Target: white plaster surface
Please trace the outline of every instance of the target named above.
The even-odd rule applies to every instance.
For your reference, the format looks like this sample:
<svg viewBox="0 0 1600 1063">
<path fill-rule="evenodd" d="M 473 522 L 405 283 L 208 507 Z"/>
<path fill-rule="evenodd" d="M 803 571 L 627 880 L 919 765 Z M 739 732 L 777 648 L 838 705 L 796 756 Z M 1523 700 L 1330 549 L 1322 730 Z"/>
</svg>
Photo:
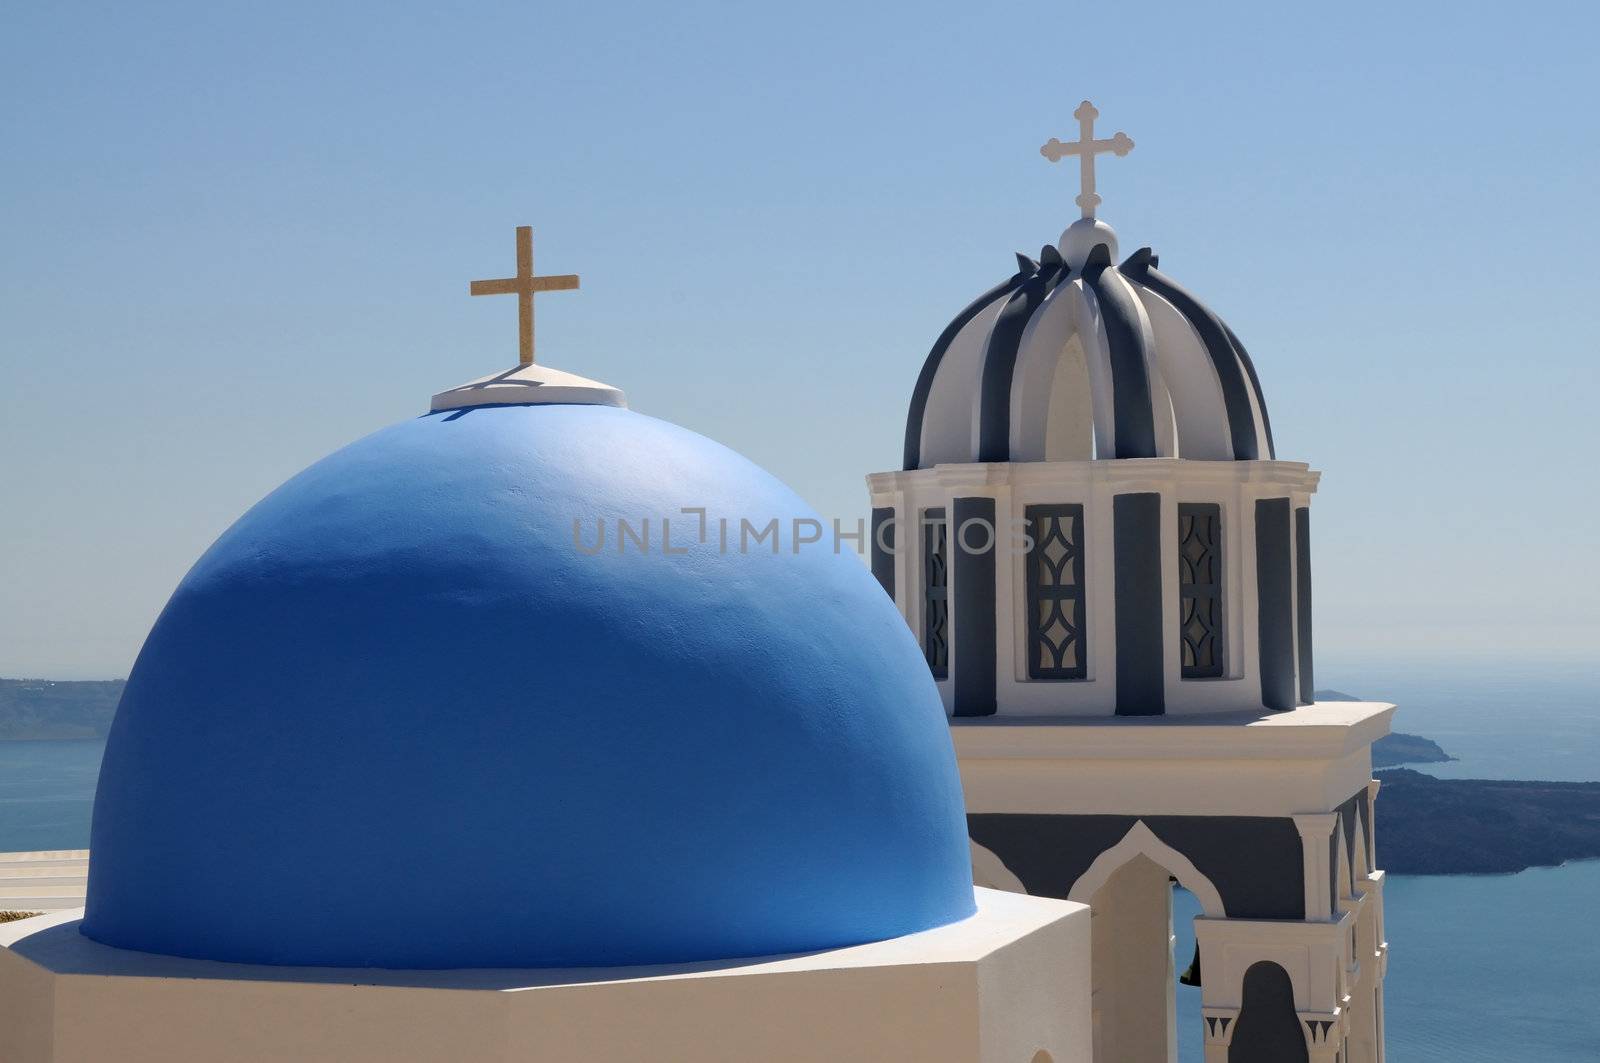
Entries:
<svg viewBox="0 0 1600 1063">
<path fill-rule="evenodd" d="M 956 334 L 947 350 L 932 384 L 924 417 L 921 441 L 922 463 L 929 466 L 943 462 L 964 462 L 972 456 L 977 428 L 976 413 L 981 391 L 980 380 L 989 333 L 1008 300 L 997 299 L 981 311 Z"/>
<path fill-rule="evenodd" d="M 960 1063 L 1027 1063 L 1043 1050 L 1057 1063 L 1087 1063 L 1090 1057 L 1089 911 L 1080 904 L 979 889 L 979 914 L 957 924 L 880 943 L 809 954 L 654 968 L 516 971 L 391 971 L 231 965 L 129 952 L 100 945 L 78 934 L 78 912 L 64 912 L 0 926 L 0 1059 L 10 1063 L 287 1063 L 381 1063 L 710 1061 L 779 1063 L 908 1060 Z"/>
<path fill-rule="evenodd" d="M 1092 356 L 1100 373 L 1104 352 L 1098 348 L 1096 333 L 1083 331 L 1079 319 L 1088 312 L 1080 280 L 1052 288 L 1028 322 L 1020 341 L 1011 396 L 1011 456 L 1013 461 L 1092 460 L 1094 455 L 1094 419 L 1096 406 L 1089 365 Z"/>
<path fill-rule="evenodd" d="M 1171 891 L 1166 867 L 1141 856 L 1123 864 L 1093 891 L 1093 985 L 1097 1060 L 1119 1063 L 1176 1063 L 1174 972 L 1171 926 Z"/>
<path fill-rule="evenodd" d="M 1015 893 L 1024 894 L 1028 892 L 1024 884 L 1003 862 L 993 851 L 969 838 L 974 880 L 976 886 Z"/>
<path fill-rule="evenodd" d="M 55 851 L 16 852 L 0 853 L 0 910 L 46 912 L 79 907 L 84 904 L 88 859 L 86 850 L 62 850 Z"/>
<path fill-rule="evenodd" d="M 481 377 L 433 396 L 429 411 L 434 412 L 494 405 L 583 404 L 627 407 L 624 393 L 615 387 L 541 364 L 533 363 Z"/>
<path fill-rule="evenodd" d="M 1185 317 L 1164 298 L 1148 288 L 1132 285 L 1132 291 L 1150 323 L 1154 338 L 1153 348 L 1160 365 L 1160 375 L 1169 387 L 1179 437 L 1177 453 L 1187 459 L 1232 461 L 1233 451 L 1225 402 L 1217 375 L 1201 338 Z M 1261 453 L 1267 452 L 1263 442 Z"/>
<path fill-rule="evenodd" d="M 1276 963 L 1288 974 L 1293 988 L 1296 1012 L 1306 1033 L 1310 1063 L 1333 1063 L 1339 1059 L 1357 1063 L 1379 1063 L 1375 1042 L 1362 1043 L 1363 1012 L 1375 1035 L 1375 1016 L 1381 1009 L 1380 975 L 1364 974 L 1351 945 L 1357 938 L 1357 915 L 1352 911 L 1337 922 L 1309 922 L 1196 918 L 1195 929 L 1204 975 L 1202 990 L 1202 1015 L 1227 1022 L 1207 1031 L 1205 1046 L 1205 1063 L 1227 1063 L 1229 1043 L 1243 1004 L 1243 980 L 1250 967 L 1261 961 Z M 1339 1047 L 1349 1038 L 1352 1052 L 1341 1056 Z"/>
<path fill-rule="evenodd" d="M 1091 904 L 1097 911 L 1100 906 L 1093 899 L 1131 863 L 1141 862 L 1162 867 L 1163 883 L 1168 874 L 1197 897 L 1205 914 L 1219 918 L 1225 915 L 1225 908 L 1220 894 L 1213 883 L 1185 856 L 1162 841 L 1140 819 L 1117 844 L 1101 853 L 1071 887 L 1069 898 Z"/>
<path fill-rule="evenodd" d="M 953 719 L 951 727 L 969 813 L 1256 815 L 1281 816 L 1330 811 L 1367 785 L 1371 775 L 1370 743 L 1388 732 L 1395 707 L 1382 703 L 1334 702 L 1304 706 L 1288 712 L 1148 717 L 990 717 Z"/>
</svg>

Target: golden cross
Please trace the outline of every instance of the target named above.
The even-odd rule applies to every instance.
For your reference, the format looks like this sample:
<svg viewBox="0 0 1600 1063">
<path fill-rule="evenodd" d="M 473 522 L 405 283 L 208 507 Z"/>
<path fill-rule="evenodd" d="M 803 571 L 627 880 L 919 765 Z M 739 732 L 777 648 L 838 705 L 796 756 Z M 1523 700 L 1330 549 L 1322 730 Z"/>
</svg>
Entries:
<svg viewBox="0 0 1600 1063">
<path fill-rule="evenodd" d="M 1074 201 L 1080 206 L 1083 218 L 1094 218 L 1095 209 L 1102 201 L 1095 189 L 1094 156 L 1110 151 L 1119 157 L 1126 156 L 1134 147 L 1133 140 L 1120 130 L 1110 139 L 1094 140 L 1093 125 L 1099 113 L 1089 100 L 1084 100 L 1073 114 L 1080 126 L 1080 141 L 1066 143 L 1053 137 L 1040 148 L 1040 154 L 1053 163 L 1068 155 L 1077 155 L 1080 159 L 1080 176 L 1082 192 Z"/>
<path fill-rule="evenodd" d="M 519 302 L 519 359 L 521 366 L 534 363 L 534 294 L 543 291 L 571 290 L 579 288 L 579 276 L 573 275 L 533 276 L 532 227 L 519 225 L 516 229 L 517 272 L 515 277 L 495 280 L 479 280 L 470 282 L 470 296 L 516 294 Z"/>
</svg>

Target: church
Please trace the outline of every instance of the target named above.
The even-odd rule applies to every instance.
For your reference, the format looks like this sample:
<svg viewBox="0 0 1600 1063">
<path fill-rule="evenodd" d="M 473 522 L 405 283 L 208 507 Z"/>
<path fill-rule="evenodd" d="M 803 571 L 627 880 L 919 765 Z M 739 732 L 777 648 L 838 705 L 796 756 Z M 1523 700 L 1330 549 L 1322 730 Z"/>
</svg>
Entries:
<svg viewBox="0 0 1600 1063">
<path fill-rule="evenodd" d="M 578 287 L 578 276 L 535 276 L 531 229 L 518 229 L 514 277 L 471 282 L 470 294 L 518 297 L 519 365 L 432 395 L 425 413 L 364 437 L 297 474 L 241 516 L 186 574 L 149 634 L 116 713 L 97 789 L 85 905 L 0 926 L 0 1059 L 12 1063 L 635 1061 L 1175 1063 L 1183 1043 L 1212 1063 L 1381 1063 L 1386 955 L 1370 745 L 1388 731 L 1392 705 L 1315 701 L 1310 507 L 1319 474 L 1276 453 L 1263 383 L 1239 336 L 1145 247 L 1124 256 L 1094 186 L 1098 157 L 1129 155 L 1129 136 L 1095 137 L 1096 109 L 1082 103 L 1077 140 L 1044 144 L 1045 159 L 1078 161 L 1081 218 L 955 314 L 908 388 L 902 467 L 868 474 L 867 565 L 820 538 L 750 539 L 726 529 L 824 527 L 796 493 L 730 449 L 629 408 L 624 390 L 535 360 L 534 295 Z M 1193 957 L 1174 955 L 1173 884 L 1199 901 Z M 1201 989 L 1199 1028 L 1179 1027 L 1173 984 Z"/>
</svg>

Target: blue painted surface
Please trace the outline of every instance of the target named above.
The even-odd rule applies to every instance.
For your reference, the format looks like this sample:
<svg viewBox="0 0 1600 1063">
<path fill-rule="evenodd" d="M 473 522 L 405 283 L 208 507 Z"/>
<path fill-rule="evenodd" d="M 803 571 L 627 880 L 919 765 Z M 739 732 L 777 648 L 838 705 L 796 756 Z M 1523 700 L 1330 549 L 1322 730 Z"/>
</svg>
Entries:
<svg viewBox="0 0 1600 1063">
<path fill-rule="evenodd" d="M 815 515 L 780 482 L 729 450 L 680 428 L 621 409 L 545 405 L 427 416 L 379 431 L 312 466 L 263 500 L 220 538 L 181 583 L 141 650 L 108 740 L 94 814 L 86 935 L 119 947 L 240 962 L 398 967 L 615 965 L 727 958 L 833 947 L 895 936 L 958 920 L 974 911 L 960 788 L 941 704 L 913 638 L 864 565 L 825 542 L 791 553 L 788 521 Z M 738 518 L 784 527 L 782 552 L 737 549 Z M 651 522 L 651 552 L 617 551 L 616 519 Z M 685 505 L 733 520 L 733 543 L 720 552 L 715 522 L 703 545 Z M 609 524 L 605 550 L 591 557 L 573 545 L 574 518 L 591 546 L 597 518 Z M 662 516 L 687 554 L 662 555 Z"/>
</svg>

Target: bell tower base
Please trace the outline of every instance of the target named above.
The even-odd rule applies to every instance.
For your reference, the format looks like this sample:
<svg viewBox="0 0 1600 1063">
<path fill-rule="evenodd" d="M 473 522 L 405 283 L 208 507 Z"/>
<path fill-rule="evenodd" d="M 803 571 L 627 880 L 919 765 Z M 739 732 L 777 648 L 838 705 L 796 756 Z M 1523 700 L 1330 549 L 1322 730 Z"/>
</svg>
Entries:
<svg viewBox="0 0 1600 1063">
<path fill-rule="evenodd" d="M 1393 705 L 1334 701 L 1273 713 L 1130 717 L 995 716 L 951 721 L 967 800 L 975 875 L 981 885 L 1079 901 L 1092 907 L 1094 1037 L 1097 1063 L 1160 1063 L 1175 1060 L 1177 1039 L 1203 1038 L 1207 1063 L 1382 1063 L 1382 982 L 1387 959 L 1382 902 L 1383 872 L 1376 867 L 1370 745 L 1389 730 Z M 1195 895 L 1204 913 L 1196 922 L 1204 1030 L 1174 1030 L 1170 884 L 1174 880 Z"/>
</svg>

